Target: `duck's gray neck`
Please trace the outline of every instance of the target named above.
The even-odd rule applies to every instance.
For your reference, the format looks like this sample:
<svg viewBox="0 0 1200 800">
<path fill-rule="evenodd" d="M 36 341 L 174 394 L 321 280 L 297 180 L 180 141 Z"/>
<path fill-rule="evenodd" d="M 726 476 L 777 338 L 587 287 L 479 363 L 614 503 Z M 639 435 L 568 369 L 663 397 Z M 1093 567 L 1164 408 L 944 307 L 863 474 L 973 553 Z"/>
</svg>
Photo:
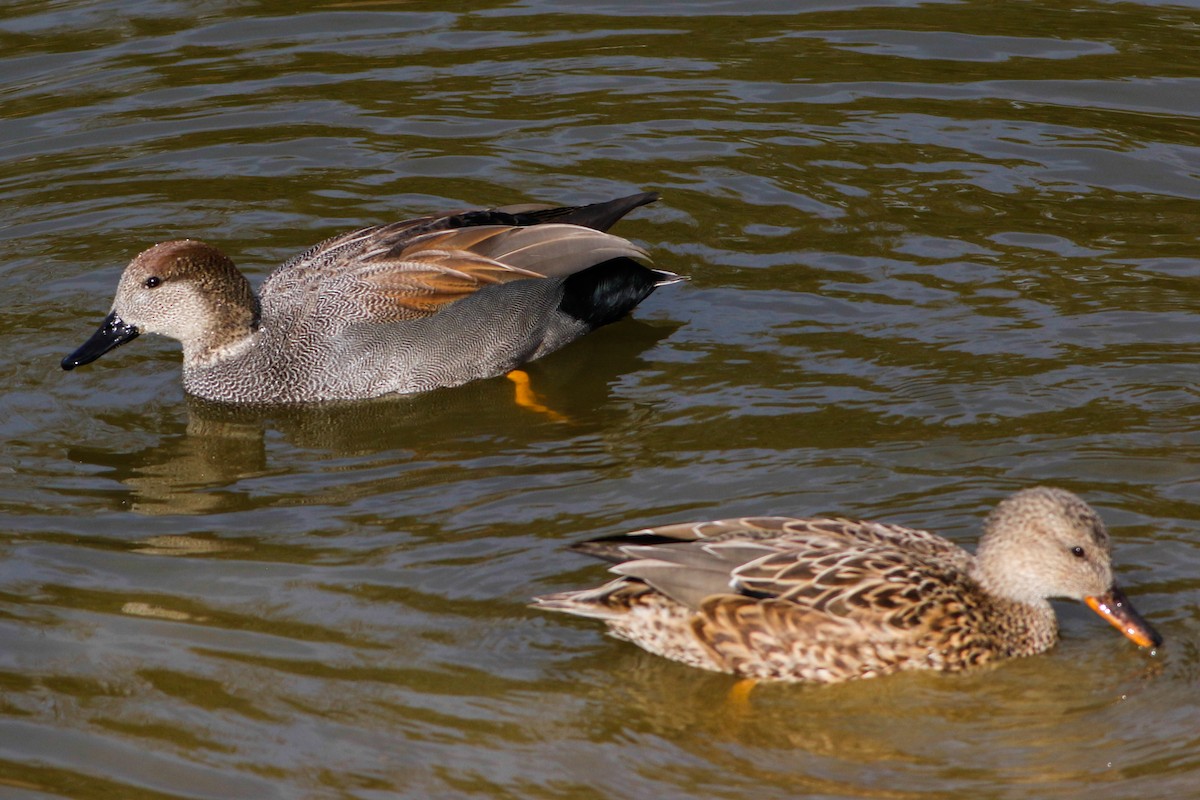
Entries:
<svg viewBox="0 0 1200 800">
<path fill-rule="evenodd" d="M 184 345 L 184 370 L 210 367 L 224 361 L 235 359 L 252 349 L 258 336 L 258 328 L 235 330 L 224 330 L 219 334 L 190 341 Z"/>
<path fill-rule="evenodd" d="M 278 386 L 275 380 L 276 372 L 263 345 L 264 331 L 260 328 L 238 339 L 231 339 L 210 349 L 205 356 L 190 359 L 185 356 L 182 373 L 183 385 L 188 394 L 216 402 L 269 402 L 277 399 Z"/>
</svg>

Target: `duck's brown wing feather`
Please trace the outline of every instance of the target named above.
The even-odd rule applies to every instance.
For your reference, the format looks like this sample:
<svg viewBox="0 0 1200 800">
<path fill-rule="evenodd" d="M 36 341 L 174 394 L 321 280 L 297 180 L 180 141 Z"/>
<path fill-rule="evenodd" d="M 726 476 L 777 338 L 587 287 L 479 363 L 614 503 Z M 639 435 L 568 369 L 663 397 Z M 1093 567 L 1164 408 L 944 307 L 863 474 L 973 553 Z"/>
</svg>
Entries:
<svg viewBox="0 0 1200 800">
<path fill-rule="evenodd" d="M 742 517 L 654 527 L 613 536 L 600 537 L 573 545 L 572 549 L 609 561 L 618 563 L 630 560 L 629 546 L 668 545 L 702 541 L 708 544 L 737 541 L 756 542 L 780 551 L 792 550 L 809 540 L 829 541 L 835 546 L 855 547 L 877 545 L 895 548 L 931 559 L 943 561 L 965 571 L 970 567 L 972 556 L 954 543 L 927 531 L 876 522 L 835 518 Z"/>
<path fill-rule="evenodd" d="M 393 256 L 423 236 L 449 235 L 451 241 L 441 240 L 440 249 L 463 250 L 500 260 L 496 252 L 487 253 L 477 250 L 471 241 L 475 236 L 471 231 L 481 231 L 479 239 L 492 239 L 497 231 L 512 229 L 530 230 L 557 224 L 586 229 L 599 233 L 605 231 L 631 210 L 659 199 L 658 193 L 647 192 L 589 205 L 560 207 L 538 204 L 513 205 L 499 208 L 451 211 L 358 229 L 331 237 L 292 257 L 275 270 L 268 279 L 268 283 L 288 284 L 305 281 L 306 276 L 336 274 L 372 258 Z M 527 264 L 513 263 L 518 267 L 529 268 Z"/>
<path fill-rule="evenodd" d="M 619 256 L 646 261 L 645 251 L 624 239 L 589 228 L 567 224 L 541 224 L 530 227 L 485 225 L 414 234 L 419 225 L 400 223 L 358 231 L 332 238 L 273 272 L 262 289 L 264 311 L 320 313 L 343 322 L 391 322 L 425 317 L 485 286 L 525 279 L 563 277 Z"/>
<path fill-rule="evenodd" d="M 666 536 L 658 543 L 650 543 L 643 534 L 636 544 L 623 545 L 616 551 L 624 560 L 611 569 L 616 574 L 643 581 L 674 600 L 692 608 L 700 608 L 712 594 L 737 594 L 754 600 L 776 599 L 794 603 L 820 613 L 847 618 L 884 619 L 894 612 L 940 594 L 946 586 L 961 592 L 961 583 L 969 581 L 970 555 L 947 542 L 945 558 L 930 554 L 922 545 L 942 545 L 919 539 L 903 548 L 888 539 L 898 531 L 878 531 L 869 523 L 854 523 L 841 520 L 786 520 L 758 518 L 775 535 L 761 536 L 764 527 L 747 528 L 743 519 L 737 529 L 708 527 L 704 532 L 712 535 L 689 540 Z M 691 535 L 689 531 L 675 530 L 670 534 Z"/>
<path fill-rule="evenodd" d="M 926 532 L 875 523 L 836 519 L 747 518 L 650 529 L 636 533 L 635 542 L 613 548 L 611 541 L 597 554 L 610 560 L 625 559 L 611 570 L 635 585 L 647 587 L 694 611 L 690 624 L 695 635 L 716 662 L 736 673 L 762 677 L 802 677 L 806 680 L 839 680 L 921 665 L 952 669 L 988 657 L 982 596 L 968 574 L 972 556 L 954 544 Z"/>
<path fill-rule="evenodd" d="M 814 536 L 794 550 L 769 554 L 733 569 L 728 593 L 710 595 L 701 602 L 691 622 L 693 632 L 714 659 L 732 671 L 748 676 L 827 681 L 873 676 L 910 668 L 960 669 L 989 660 L 999 651 L 989 632 L 988 600 L 967 573 L 951 562 L 922 559 L 882 544 L 844 548 Z"/>
<path fill-rule="evenodd" d="M 990 622 L 985 599 L 960 576 L 938 577 L 917 594 L 901 588 L 896 595 L 876 584 L 845 593 L 810 598 L 801 593 L 787 597 L 752 597 L 741 594 L 710 595 L 690 619 L 691 631 L 721 668 L 751 677 L 828 682 L 881 675 L 905 669 L 924 668 L 957 671 L 1009 654 Z"/>
<path fill-rule="evenodd" d="M 649 258 L 643 249 L 622 238 L 585 227 L 566 224 L 542 224 L 530 227 L 483 226 L 425 234 L 408 241 L 397 256 L 401 258 L 418 258 L 425 252 L 465 252 L 547 277 L 563 277 L 610 259 L 625 257 L 645 261 Z"/>
<path fill-rule="evenodd" d="M 928 658 L 928 649 L 914 647 L 911 641 L 882 625 L 870 625 L 824 614 L 777 599 L 756 600 L 738 595 L 720 595 L 709 598 L 690 620 L 691 633 L 720 668 L 746 677 L 796 679 L 814 682 L 835 682 L 851 677 L 867 677 L 896 671 L 904 661 L 899 655 L 906 651 Z"/>
</svg>

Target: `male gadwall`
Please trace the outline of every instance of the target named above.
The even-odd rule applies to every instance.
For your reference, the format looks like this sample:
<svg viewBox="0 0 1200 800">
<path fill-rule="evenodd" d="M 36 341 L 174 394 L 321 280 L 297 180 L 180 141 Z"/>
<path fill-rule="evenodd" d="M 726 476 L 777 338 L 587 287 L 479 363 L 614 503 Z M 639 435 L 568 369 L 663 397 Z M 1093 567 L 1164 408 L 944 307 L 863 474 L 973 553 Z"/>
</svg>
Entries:
<svg viewBox="0 0 1200 800">
<path fill-rule="evenodd" d="M 658 286 L 682 280 L 675 274 L 642 266 L 643 249 L 605 231 L 630 210 L 658 199 L 657 193 L 645 193 L 580 207 L 515 206 L 440 214 L 358 230 L 328 239 L 279 266 L 266 280 L 257 298 L 243 274 L 215 247 L 190 239 L 157 244 L 134 258 L 121 277 L 112 309 L 97 333 L 61 363 L 66 371 L 90 362 L 141 333 L 159 333 L 182 341 L 184 390 L 199 397 L 225 402 L 282 403 L 361 399 L 394 393 L 414 393 L 504 374 L 626 314 Z"/>
<path fill-rule="evenodd" d="M 659 655 L 695 666 L 750 678 L 830 683 L 917 669 L 957 671 L 996 660 L 1040 653 L 1057 640 L 1057 620 L 1048 598 L 1059 597 L 1082 600 L 1141 647 L 1159 646 L 1162 637 L 1136 612 L 1113 582 L 1108 532 L 1096 512 L 1074 494 L 1058 489 L 1039 487 L 1021 491 L 1001 502 L 988 517 L 976 556 L 933 533 L 882 523 L 836 519 L 747 518 L 666 526 L 584 542 L 575 549 L 618 563 L 611 571 L 622 576 L 598 588 L 535 597 L 538 607 L 605 620 L 612 634 Z"/>
</svg>

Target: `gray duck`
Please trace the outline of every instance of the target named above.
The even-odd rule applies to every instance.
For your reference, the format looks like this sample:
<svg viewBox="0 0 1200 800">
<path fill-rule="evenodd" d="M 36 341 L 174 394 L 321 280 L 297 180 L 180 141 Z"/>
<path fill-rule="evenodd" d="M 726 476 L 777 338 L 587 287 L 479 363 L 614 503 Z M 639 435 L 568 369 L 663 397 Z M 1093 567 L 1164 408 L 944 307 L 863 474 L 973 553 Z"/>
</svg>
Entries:
<svg viewBox="0 0 1200 800">
<path fill-rule="evenodd" d="M 89 340 L 61 362 L 66 371 L 88 363 L 145 332 L 166 335 L 183 343 L 183 388 L 192 395 L 220 402 L 268 404 L 361 399 L 396 393 L 415 393 L 505 374 L 627 314 L 659 286 L 681 280 L 679 275 L 645 266 L 646 253 L 635 244 L 605 231 L 629 211 L 658 199 L 657 193 L 643 193 L 582 207 L 518 206 L 442 213 L 353 231 L 325 240 L 274 269 L 257 295 L 230 259 L 212 245 L 189 239 L 159 243 L 135 257 L 121 276 L 111 312 Z"/>
</svg>

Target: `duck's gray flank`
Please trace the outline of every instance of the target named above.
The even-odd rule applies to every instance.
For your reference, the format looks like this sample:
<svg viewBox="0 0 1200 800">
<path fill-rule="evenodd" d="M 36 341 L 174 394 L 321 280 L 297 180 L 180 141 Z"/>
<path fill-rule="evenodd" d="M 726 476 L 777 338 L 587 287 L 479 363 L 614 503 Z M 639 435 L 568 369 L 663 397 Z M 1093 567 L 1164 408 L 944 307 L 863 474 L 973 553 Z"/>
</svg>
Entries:
<svg viewBox="0 0 1200 800">
<path fill-rule="evenodd" d="M 506 373 L 628 313 L 659 286 L 682 280 L 677 274 L 644 266 L 647 255 L 639 246 L 605 231 L 629 211 L 658 199 L 657 193 L 643 193 L 582 207 L 518 206 L 444 213 L 353 231 L 324 241 L 285 262 L 267 278 L 257 296 L 232 261 L 212 245 L 189 239 L 160 243 L 135 256 L 120 279 L 111 313 L 90 340 L 61 362 L 66 370 L 85 364 L 142 333 L 158 333 L 179 339 L 183 347 L 183 384 L 188 393 L 222 402 L 285 403 L 361 399 L 394 393 L 415 393 Z"/>
<path fill-rule="evenodd" d="M 752 678 L 829 683 L 918 669 L 958 671 L 1007 658 L 1037 654 L 1053 646 L 1059 633 L 1051 596 L 1082 600 L 1140 646 L 1158 646 L 1163 639 L 1133 608 L 1113 581 L 1108 534 L 1099 516 L 1082 500 L 1066 490 L 1041 487 L 1021 491 L 1000 503 L 987 518 L 977 556 L 932 533 L 882 523 L 832 518 L 755 517 L 666 526 L 585 542 L 575 548 L 612 562 L 616 579 L 596 588 L 562 592 L 535 598 L 538 607 L 603 620 L 612 634 L 660 655 L 698 667 Z"/>
</svg>

